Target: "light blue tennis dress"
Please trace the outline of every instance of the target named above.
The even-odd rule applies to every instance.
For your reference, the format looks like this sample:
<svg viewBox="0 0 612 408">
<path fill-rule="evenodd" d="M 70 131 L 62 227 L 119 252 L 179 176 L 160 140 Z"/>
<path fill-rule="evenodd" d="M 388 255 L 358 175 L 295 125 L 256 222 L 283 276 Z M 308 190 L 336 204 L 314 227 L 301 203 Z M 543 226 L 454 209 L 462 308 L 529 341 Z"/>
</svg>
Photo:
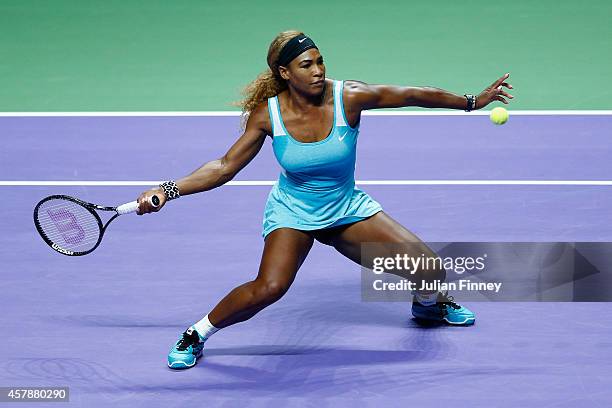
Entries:
<svg viewBox="0 0 612 408">
<path fill-rule="evenodd" d="M 294 139 L 287 131 L 283 123 L 277 96 L 268 99 L 268 108 L 273 134 L 273 150 L 276 158 L 282 168 L 282 172 L 270 193 L 266 204 L 263 225 L 263 234 L 264 238 L 272 231 L 284 227 L 310 231 L 352 223 L 369 217 L 382 210 L 381 205 L 360 189 L 355 187 L 354 177 L 357 139 L 359 131 L 359 124 L 354 128 L 349 126 L 345 116 L 342 96 L 344 81 L 334 81 L 333 91 L 334 99 L 334 123 L 330 134 L 324 139 L 318 142 L 306 143 Z"/>
</svg>

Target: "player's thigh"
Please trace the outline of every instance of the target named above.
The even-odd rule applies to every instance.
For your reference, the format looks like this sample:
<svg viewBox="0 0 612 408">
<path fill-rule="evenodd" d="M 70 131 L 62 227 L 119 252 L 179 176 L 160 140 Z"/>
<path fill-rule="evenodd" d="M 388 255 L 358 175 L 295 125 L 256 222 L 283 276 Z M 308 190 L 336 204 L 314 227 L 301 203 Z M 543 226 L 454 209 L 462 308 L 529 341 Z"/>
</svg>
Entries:
<svg viewBox="0 0 612 408">
<path fill-rule="evenodd" d="M 367 267 L 371 267 L 372 258 L 392 256 L 399 250 L 411 256 L 418 256 L 422 253 L 430 256 L 431 250 L 419 238 L 383 211 L 382 211 L 369 218 L 349 225 L 330 230 L 316 236 L 320 241 L 332 246 L 341 253 L 358 264 Z M 362 247 L 363 243 L 368 243 L 368 257 L 362 257 Z"/>
<path fill-rule="evenodd" d="M 313 244 L 314 238 L 309 234 L 303 231 L 289 228 L 280 228 L 268 234 L 265 240 L 264 248 L 257 278 L 258 281 L 276 287 L 280 290 L 285 290 L 290 286 L 294 279 L 298 270 L 306 258 Z"/>
</svg>

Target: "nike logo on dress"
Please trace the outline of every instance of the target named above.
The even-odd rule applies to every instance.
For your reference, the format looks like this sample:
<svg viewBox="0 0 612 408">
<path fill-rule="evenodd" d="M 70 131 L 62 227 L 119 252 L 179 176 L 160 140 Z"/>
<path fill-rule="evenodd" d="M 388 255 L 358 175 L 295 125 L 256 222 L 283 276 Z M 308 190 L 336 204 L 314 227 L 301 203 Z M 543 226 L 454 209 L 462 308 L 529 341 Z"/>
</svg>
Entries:
<svg viewBox="0 0 612 408">
<path fill-rule="evenodd" d="M 344 139 L 348 132 L 349 131 L 345 131 L 342 135 L 338 137 L 338 140 L 341 141 Z"/>
<path fill-rule="evenodd" d="M 299 43 L 303 43 L 301 42 L 305 41 L 306 38 L 302 38 L 304 39 L 298 40 Z"/>
</svg>

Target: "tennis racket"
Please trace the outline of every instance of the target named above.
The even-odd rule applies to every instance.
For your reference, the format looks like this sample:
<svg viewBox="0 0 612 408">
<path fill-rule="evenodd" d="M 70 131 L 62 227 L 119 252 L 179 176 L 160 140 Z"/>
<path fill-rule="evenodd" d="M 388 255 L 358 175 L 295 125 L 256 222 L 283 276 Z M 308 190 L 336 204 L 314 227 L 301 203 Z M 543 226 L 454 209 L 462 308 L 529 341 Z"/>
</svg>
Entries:
<svg viewBox="0 0 612 408">
<path fill-rule="evenodd" d="M 53 195 L 45 198 L 36 205 L 33 216 L 35 225 L 43 240 L 53 249 L 62 254 L 70 256 L 82 256 L 90 253 L 98 247 L 107 228 L 114 219 L 121 215 L 136 212 L 138 208 L 138 202 L 134 201 L 115 207 L 106 207 L 86 202 L 76 198 L 64 195 Z M 98 211 L 106 211 L 115 213 L 104 225 Z M 158 196 L 153 196 L 150 203 L 156 208 L 160 203 Z"/>
</svg>

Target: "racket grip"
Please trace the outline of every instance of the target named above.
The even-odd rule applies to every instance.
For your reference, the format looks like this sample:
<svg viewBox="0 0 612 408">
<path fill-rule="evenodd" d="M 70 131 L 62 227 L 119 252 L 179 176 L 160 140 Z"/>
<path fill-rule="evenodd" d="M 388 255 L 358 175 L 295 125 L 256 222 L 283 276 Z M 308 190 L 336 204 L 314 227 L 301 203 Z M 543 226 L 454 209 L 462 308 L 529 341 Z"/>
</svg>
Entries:
<svg viewBox="0 0 612 408">
<path fill-rule="evenodd" d="M 139 205 L 137 201 L 132 202 L 121 205 L 116 208 L 117 213 L 121 215 L 130 213 L 135 212 L 138 210 Z M 150 199 L 151 204 L 155 207 L 159 206 L 160 202 L 159 198 L 155 195 Z"/>
<path fill-rule="evenodd" d="M 125 204 L 123 204 L 117 207 L 116 210 L 118 214 L 122 215 L 130 213 L 135 212 L 138 210 L 138 203 L 137 201 L 133 201 Z"/>
</svg>

